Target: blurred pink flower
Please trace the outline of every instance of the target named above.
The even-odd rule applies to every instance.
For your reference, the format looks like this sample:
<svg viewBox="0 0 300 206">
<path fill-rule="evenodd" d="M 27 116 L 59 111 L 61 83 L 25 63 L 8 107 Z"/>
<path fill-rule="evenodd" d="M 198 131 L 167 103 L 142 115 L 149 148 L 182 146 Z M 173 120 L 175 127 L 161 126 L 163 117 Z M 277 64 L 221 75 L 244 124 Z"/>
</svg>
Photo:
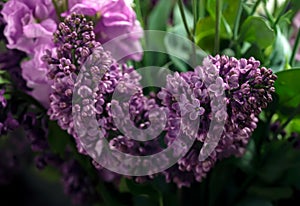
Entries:
<svg viewBox="0 0 300 206">
<path fill-rule="evenodd" d="M 54 47 L 53 38 L 53 34 L 56 29 L 57 25 L 54 20 L 56 17 L 55 11 L 53 6 L 51 0 L 38 0 L 34 1 L 30 0 L 11 0 L 4 4 L 1 13 L 6 24 L 4 31 L 4 34 L 8 42 L 7 47 L 10 49 L 17 49 L 26 52 L 29 58 L 27 61 L 23 61 L 21 65 L 23 78 L 27 81 L 27 86 L 33 89 L 30 93 L 33 97 L 40 101 L 47 108 L 49 104 L 49 98 L 50 84 L 49 84 L 46 76 L 47 68 L 41 59 L 46 49 L 50 49 Z"/>
</svg>

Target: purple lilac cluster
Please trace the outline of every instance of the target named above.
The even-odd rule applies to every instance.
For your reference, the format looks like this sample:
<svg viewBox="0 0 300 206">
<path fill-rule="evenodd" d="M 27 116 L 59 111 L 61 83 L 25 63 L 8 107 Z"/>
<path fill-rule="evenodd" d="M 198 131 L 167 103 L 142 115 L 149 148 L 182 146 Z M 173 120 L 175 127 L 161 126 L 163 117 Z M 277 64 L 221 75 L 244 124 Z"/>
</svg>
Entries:
<svg viewBox="0 0 300 206">
<path fill-rule="evenodd" d="M 158 94 L 161 104 L 168 109 L 168 120 L 166 130 L 165 143 L 170 146 L 178 134 L 181 116 L 188 116 L 188 121 L 183 122 L 184 133 L 189 136 L 196 135 L 196 141 L 187 155 L 178 161 L 176 165 L 164 172 L 168 182 L 173 181 L 180 187 L 189 185 L 196 180 L 200 182 L 218 160 L 231 155 L 241 156 L 244 152 L 250 136 L 256 126 L 258 113 L 273 99 L 271 95 L 274 91 L 273 85 L 276 77 L 271 70 L 264 68 L 259 68 L 260 63 L 253 58 L 239 60 L 222 56 L 210 57 L 204 59 L 203 66 L 198 67 L 192 72 L 183 73 L 168 77 L 166 87 Z M 135 126 L 141 129 L 151 126 L 149 112 L 153 108 L 160 109 L 157 97 L 147 98 L 143 95 L 139 83 L 140 77 L 132 67 L 116 64 L 109 54 L 103 50 L 100 44 L 96 42 L 92 23 L 87 22 L 82 15 L 71 14 L 64 22 L 60 24 L 55 35 L 57 46 L 57 57 L 52 57 L 50 53 L 44 58 L 50 66 L 49 76 L 53 81 L 50 107 L 49 112 L 51 119 L 57 120 L 60 126 L 74 136 L 78 143 L 82 141 L 96 150 L 95 137 L 101 135 L 109 140 L 111 149 L 116 149 L 129 154 L 140 155 L 146 155 L 158 152 L 163 149 L 156 139 L 143 145 L 131 139 L 132 133 L 128 137 L 119 133 L 114 121 L 114 117 L 118 117 L 116 121 L 123 119 L 118 124 L 125 125 L 124 128 L 130 128 L 126 123 L 134 122 Z M 216 131 L 221 131 L 216 147 L 206 160 L 202 161 L 198 160 L 199 153 L 207 138 L 210 122 L 226 121 L 224 128 L 217 124 L 212 129 Z M 135 89 L 135 94 L 126 106 L 117 101 L 110 101 L 114 92 L 118 92 L 125 97 Z M 72 98 L 75 94 L 77 104 L 73 105 L 76 118 L 86 120 L 79 134 L 73 129 L 78 122 L 73 120 L 72 107 Z M 200 118 L 201 125 L 194 131 L 193 121 Z M 78 146 L 79 152 L 84 153 L 85 149 L 79 143 Z M 88 120 L 91 116 L 96 116 L 96 123 Z M 125 109 L 130 111 L 129 117 L 124 114 Z M 113 112 L 112 107 L 116 109 L 117 113 Z M 78 103 L 80 98 L 83 104 Z M 138 181 L 144 181 L 141 177 Z M 180 104 L 176 99 L 180 99 Z"/>
<path fill-rule="evenodd" d="M 103 50 L 99 43 L 95 42 L 92 23 L 87 21 L 82 15 L 72 14 L 66 18 L 65 21 L 58 26 L 58 31 L 54 33 L 57 44 L 57 58 L 51 56 L 50 52 L 43 58 L 49 65 L 49 71 L 48 76 L 53 82 L 52 87 L 53 91 L 50 97 L 50 108 L 48 112 L 52 120 L 57 120 L 60 127 L 76 138 L 79 152 L 85 153 L 85 150 L 79 142 L 93 140 L 101 131 L 103 137 L 107 138 L 112 142 L 116 141 L 120 134 L 114 124 L 114 115 L 111 109 L 112 103 L 109 102 L 116 89 L 120 95 L 126 97 L 132 90 L 139 91 L 131 100 L 128 107 L 133 115 L 129 116 L 129 120 L 133 121 L 138 128 L 146 128 L 149 123 L 149 115 L 147 110 L 158 107 L 153 97 L 150 101 L 144 97 L 139 86 L 140 76 L 134 71 L 133 67 L 129 67 L 124 64 L 119 64 L 115 63 L 108 53 Z M 72 106 L 75 113 L 82 119 L 95 115 L 97 121 L 97 125 L 91 128 L 85 125 L 80 125 L 83 127 L 79 134 L 74 128 L 76 121 L 74 121 L 74 113 L 72 113 Z M 138 152 L 146 154 L 145 148 L 137 146 Z M 104 169 L 95 164 L 101 171 Z M 87 124 L 91 123 L 88 121 L 83 121 Z M 72 100 L 77 103 L 72 105 Z M 122 123 L 127 122 L 124 118 Z M 84 101 L 84 105 L 79 103 Z M 79 138 L 84 136 L 84 140 Z M 79 25 L 85 25 L 83 28 Z M 106 173 L 105 176 L 111 176 Z"/>
<path fill-rule="evenodd" d="M 92 22 L 88 22 L 82 15 L 73 14 L 65 18 L 65 21 L 59 24 L 58 29 L 55 33 L 55 41 L 57 45 L 57 57 L 51 56 L 51 52 L 49 50 L 43 58 L 49 65 L 49 70 L 48 75 L 49 79 L 53 81 L 52 86 L 52 91 L 50 97 L 50 107 L 48 112 L 50 119 L 58 121 L 59 126 L 63 129 L 67 130 L 70 134 L 74 135 L 72 123 L 72 98 L 74 86 L 77 76 L 76 74 L 79 70 L 86 58 L 92 53 L 94 48 L 98 47 L 100 45 L 95 40 L 95 35 L 93 31 L 93 27 Z"/>
<path fill-rule="evenodd" d="M 99 43 L 95 41 L 95 35 L 93 31 L 93 26 L 92 22 L 87 22 L 83 15 L 78 15 L 74 13 L 66 17 L 65 21 L 59 24 L 58 30 L 55 34 L 55 39 L 57 43 L 57 58 L 51 56 L 50 52 L 43 58 L 49 65 L 50 69 L 48 75 L 53 82 L 52 87 L 53 90 L 50 96 L 50 108 L 48 112 L 52 120 L 57 120 L 59 125 L 62 129 L 66 130 L 78 140 L 78 135 L 74 129 L 74 122 L 72 112 L 72 98 L 76 98 L 84 99 L 84 105 L 77 104 L 73 105 L 76 113 L 80 113 L 80 116 L 85 117 L 96 115 L 97 120 L 102 132 L 115 130 L 108 100 L 110 99 L 118 83 L 125 78 L 130 80 L 121 92 L 126 96 L 126 89 L 130 86 L 138 84 L 139 76 L 135 73 L 133 68 L 124 64 L 120 65 L 114 62 L 109 53 L 105 52 Z M 84 153 L 84 150 L 78 141 L 78 148 L 81 153 Z M 95 128 L 88 133 L 91 134 Z M 103 135 L 107 137 L 108 133 Z M 79 102 L 75 99 L 74 101 Z"/>
<path fill-rule="evenodd" d="M 196 136 L 196 140 L 193 146 L 185 157 L 178 161 L 176 165 L 164 172 L 167 180 L 175 182 L 179 187 L 188 186 L 195 180 L 199 182 L 205 177 L 207 173 L 213 166 L 217 160 L 232 155 L 241 156 L 244 152 L 249 139 L 256 126 L 258 119 L 258 115 L 267 105 L 272 99 L 271 95 L 275 90 L 273 85 L 276 77 L 271 70 L 263 67 L 259 69 L 260 63 L 253 58 L 237 60 L 238 59 L 218 55 L 214 57 L 210 56 L 203 61 L 203 66 L 199 66 L 192 72 L 177 74 L 173 77 L 168 79 L 167 87 L 160 92 L 159 96 L 162 100 L 162 103 L 169 108 L 169 112 L 173 114 L 173 118 L 168 119 L 168 129 L 166 139 L 169 144 L 172 143 L 180 122 L 175 120 L 186 113 L 193 111 L 189 115 L 192 121 L 197 114 L 200 119 L 200 126 Z M 206 160 L 200 162 L 198 159 L 201 148 L 206 141 L 210 123 L 214 118 L 220 119 L 224 118 L 225 122 L 224 128 L 220 134 L 220 138 L 216 147 Z M 171 94 L 177 95 L 173 85 L 182 80 L 186 81 L 191 89 L 191 101 L 181 101 L 186 109 L 182 111 L 178 110 L 178 104 L 174 99 Z M 212 115 L 212 111 L 213 107 L 220 107 L 219 103 L 226 104 L 227 114 L 221 110 Z M 213 102 L 211 96 L 212 92 L 215 97 L 219 96 L 222 102 Z M 190 128 L 184 122 L 183 127 Z M 220 96 L 223 91 L 225 97 Z"/>
</svg>

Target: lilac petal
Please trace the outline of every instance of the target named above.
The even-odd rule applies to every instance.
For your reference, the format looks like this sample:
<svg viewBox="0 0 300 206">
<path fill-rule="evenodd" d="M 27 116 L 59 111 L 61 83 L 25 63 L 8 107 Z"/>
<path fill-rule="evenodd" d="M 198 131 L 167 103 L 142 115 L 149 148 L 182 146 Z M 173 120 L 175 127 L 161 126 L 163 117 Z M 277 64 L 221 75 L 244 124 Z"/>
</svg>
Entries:
<svg viewBox="0 0 300 206">
<path fill-rule="evenodd" d="M 195 112 L 191 112 L 189 116 L 190 119 L 192 120 L 196 120 L 198 116 L 198 112 L 196 110 Z"/>
</svg>

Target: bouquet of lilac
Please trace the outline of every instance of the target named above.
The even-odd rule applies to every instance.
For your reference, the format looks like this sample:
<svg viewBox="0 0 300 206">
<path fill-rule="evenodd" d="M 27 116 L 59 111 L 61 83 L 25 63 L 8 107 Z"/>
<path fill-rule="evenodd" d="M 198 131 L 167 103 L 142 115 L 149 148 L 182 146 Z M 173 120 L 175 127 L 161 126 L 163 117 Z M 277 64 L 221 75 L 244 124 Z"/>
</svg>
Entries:
<svg viewBox="0 0 300 206">
<path fill-rule="evenodd" d="M 81 0 L 7 0 L 0 3 L 0 41 L 0 155 L 0 189 L 4 195 L 4 203 L 12 205 L 26 204 L 33 205 L 195 205 L 282 205 L 294 203 L 300 190 L 299 162 L 300 104 L 299 92 L 300 60 L 300 3 L 293 0 L 280 1 L 204 0 L 179 1 Z M 10 200 L 5 193 L 16 187 L 31 188 L 24 194 L 30 198 Z M 16 196 L 25 196 L 16 192 Z"/>
</svg>

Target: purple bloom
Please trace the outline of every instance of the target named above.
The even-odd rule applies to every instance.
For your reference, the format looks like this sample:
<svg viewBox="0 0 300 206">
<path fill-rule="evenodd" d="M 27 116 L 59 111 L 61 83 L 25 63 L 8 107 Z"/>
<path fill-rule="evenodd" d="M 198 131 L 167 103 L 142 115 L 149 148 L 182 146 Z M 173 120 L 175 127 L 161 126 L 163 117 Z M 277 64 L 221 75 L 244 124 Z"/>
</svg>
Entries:
<svg viewBox="0 0 300 206">
<path fill-rule="evenodd" d="M 185 106 L 189 113 L 190 113 L 189 117 L 191 120 L 195 120 L 201 115 L 205 112 L 204 108 L 200 106 L 200 101 L 198 99 L 194 99 L 193 98 L 192 103 L 187 103 Z"/>
<path fill-rule="evenodd" d="M 23 78 L 27 81 L 27 86 L 33 90 L 29 94 L 31 95 L 42 103 L 45 107 L 49 107 L 49 93 L 50 87 L 45 74 L 47 70 L 46 65 L 41 60 L 41 56 L 43 56 L 46 49 L 50 49 L 54 47 L 52 40 L 53 33 L 56 29 L 55 16 L 55 11 L 52 2 L 48 0 L 39 0 L 34 2 L 29 0 L 11 0 L 4 4 L 1 13 L 6 24 L 4 31 L 4 34 L 8 42 L 7 47 L 10 49 L 17 49 L 24 52 L 29 56 L 30 60 L 24 61 L 21 65 Z"/>
<path fill-rule="evenodd" d="M 95 29 L 96 36 L 98 41 L 103 44 L 121 35 L 125 35 L 126 39 L 117 40 L 113 45 L 109 45 L 109 48 L 113 55 L 115 53 L 127 59 L 132 59 L 137 61 L 141 60 L 142 56 L 142 50 L 140 40 L 143 34 L 142 29 L 139 22 L 137 21 L 135 12 L 130 6 L 128 1 L 124 0 L 115 0 L 117 1 L 105 0 L 100 2 L 93 0 L 81 0 L 81 2 L 74 5 L 70 10 L 70 12 L 74 12 L 92 16 L 96 14 L 100 14 L 99 20 L 96 22 Z"/>
<path fill-rule="evenodd" d="M 50 87 L 50 82 L 48 78 L 47 77 L 47 71 L 48 73 L 47 65 L 42 59 L 42 58 L 45 54 L 46 49 L 50 50 L 52 49 L 52 45 L 46 44 L 42 44 L 34 48 L 34 53 L 31 59 L 27 61 L 24 61 L 21 63 L 22 73 L 23 78 L 26 80 L 27 84 L 28 87 L 32 89 L 32 91 L 28 93 L 35 98 L 40 102 L 41 102 L 44 107 L 47 108 L 49 107 L 49 97 L 51 88 Z"/>
<path fill-rule="evenodd" d="M 256 126 L 259 114 L 267 105 L 272 99 L 271 95 L 274 91 L 274 83 L 276 77 L 271 70 L 263 67 L 259 68 L 260 63 L 253 58 L 237 60 L 237 59 L 218 55 L 214 57 L 211 56 L 203 60 L 203 66 L 196 67 L 194 72 L 188 72 L 177 74 L 167 79 L 167 85 L 158 95 L 162 102 L 169 110 L 169 116 L 166 136 L 165 141 L 170 145 L 174 140 L 179 131 L 180 123 L 180 115 L 184 115 L 188 114 L 193 121 L 200 114 L 200 125 L 196 135 L 196 141 L 190 151 L 171 168 L 163 172 L 168 182 L 173 181 L 180 187 L 185 186 L 190 186 L 192 182 L 196 181 L 200 182 L 207 174 L 217 160 L 232 155 L 239 156 L 243 154 L 249 139 Z M 197 160 L 201 149 L 206 142 L 211 121 L 222 121 L 226 119 L 224 128 L 220 128 L 214 122 L 212 131 L 223 131 L 218 142 L 216 147 L 206 160 L 202 161 Z M 189 129 L 192 122 L 182 122 L 181 127 L 185 128 L 187 134 L 194 133 Z M 183 111 L 178 111 L 177 101 L 171 97 L 169 93 L 178 97 L 184 104 L 179 106 Z M 227 106 L 227 114 L 222 110 L 222 105 Z M 182 78 L 190 85 L 182 85 Z M 215 101 L 210 99 L 211 94 L 216 97 Z M 192 95 L 187 95 L 190 88 Z M 222 93 L 226 94 L 223 100 Z M 215 113 L 212 112 L 214 108 Z"/>
<path fill-rule="evenodd" d="M 5 112 L 0 110 L 1 114 L 0 122 L 0 137 L 1 135 L 5 135 L 10 131 L 12 131 L 19 127 L 19 123 L 17 119 L 16 120 L 10 112 L 7 114 L 3 114 L 1 113 Z"/>
<path fill-rule="evenodd" d="M 37 46 L 41 44 L 50 44 L 52 35 L 56 28 L 56 24 L 53 20 L 48 18 L 54 13 L 54 8 L 51 1 L 47 0 L 41 0 L 37 2 L 33 2 L 29 0 L 11 0 L 5 3 L 1 12 L 2 15 L 7 24 L 4 31 L 4 34 L 8 41 L 7 47 L 11 49 L 17 49 L 25 52 L 29 54 L 33 54 L 34 53 L 33 49 Z M 40 23 L 36 23 L 37 19 Z"/>
</svg>

